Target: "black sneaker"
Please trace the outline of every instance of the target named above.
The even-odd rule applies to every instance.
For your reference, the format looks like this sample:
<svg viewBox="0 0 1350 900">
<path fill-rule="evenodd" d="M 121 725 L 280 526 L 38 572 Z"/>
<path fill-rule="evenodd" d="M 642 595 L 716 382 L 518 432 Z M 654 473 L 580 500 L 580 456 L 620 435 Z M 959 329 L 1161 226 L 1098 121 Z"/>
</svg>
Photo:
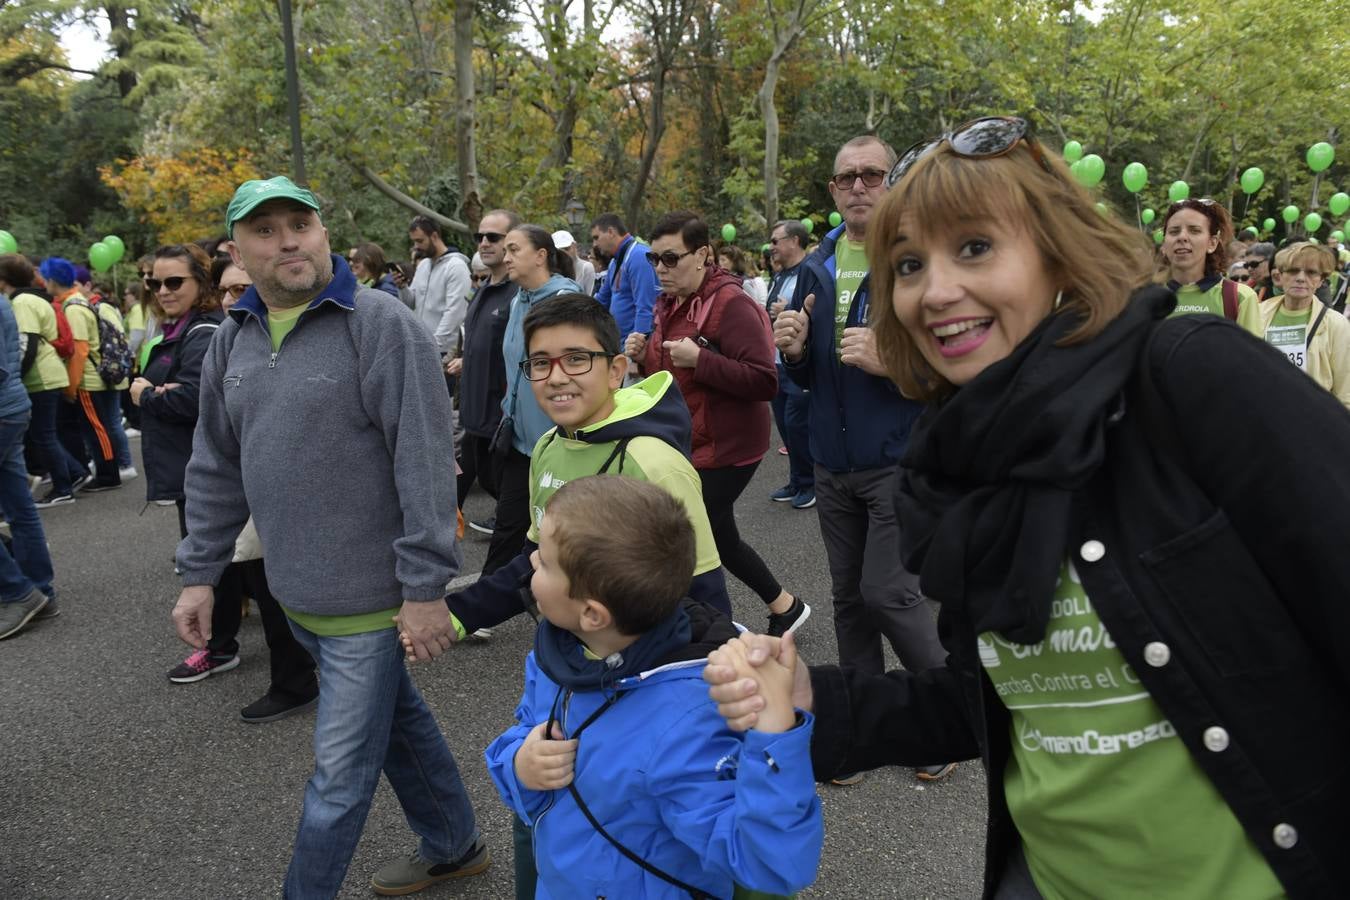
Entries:
<svg viewBox="0 0 1350 900">
<path fill-rule="evenodd" d="M 118 489 L 123 486 L 120 481 L 107 481 L 96 479 L 92 479 L 77 490 L 87 493 L 93 493 L 104 492 Z"/>
<path fill-rule="evenodd" d="M 237 654 L 228 657 L 213 655 L 207 650 L 203 649 L 195 651 L 168 673 L 169 680 L 180 684 L 193 683 L 232 669 L 240 665 L 240 659 Z"/>
<path fill-rule="evenodd" d="M 306 699 L 298 699 L 276 694 L 269 690 L 262 698 L 243 708 L 240 712 L 241 721 L 254 724 L 276 721 L 311 709 L 318 703 L 318 694 Z"/>
<path fill-rule="evenodd" d="M 950 763 L 930 766 L 919 767 L 915 769 L 916 777 L 920 780 L 929 782 L 942 780 L 950 776 L 955 770 L 958 764 L 954 763 Z"/>
<path fill-rule="evenodd" d="M 472 521 L 467 522 L 470 528 L 480 533 L 490 536 L 494 534 L 496 522 L 494 517 L 492 517 L 482 522 Z"/>
<path fill-rule="evenodd" d="M 75 499 L 71 493 L 59 493 L 54 489 L 52 489 L 40 499 L 34 501 L 34 506 L 39 509 L 43 509 L 61 505 L 75 504 Z"/>
<path fill-rule="evenodd" d="M 418 851 L 385 865 L 373 876 L 371 884 L 375 893 L 384 896 L 400 896 L 413 893 L 442 881 L 480 874 L 490 866 L 491 858 L 486 844 L 480 837 L 466 854 L 457 861 L 446 863 L 431 863 L 422 859 Z"/>
<path fill-rule="evenodd" d="M 72 493 L 80 490 L 86 485 L 94 480 L 94 476 L 90 474 L 86 473 L 78 476 L 72 480 L 71 485 Z"/>
<path fill-rule="evenodd" d="M 786 634 L 795 632 L 811 616 L 811 607 L 803 602 L 800 598 L 794 598 L 792 605 L 786 612 L 778 614 L 770 613 L 767 634 L 772 637 L 781 637 Z"/>
</svg>

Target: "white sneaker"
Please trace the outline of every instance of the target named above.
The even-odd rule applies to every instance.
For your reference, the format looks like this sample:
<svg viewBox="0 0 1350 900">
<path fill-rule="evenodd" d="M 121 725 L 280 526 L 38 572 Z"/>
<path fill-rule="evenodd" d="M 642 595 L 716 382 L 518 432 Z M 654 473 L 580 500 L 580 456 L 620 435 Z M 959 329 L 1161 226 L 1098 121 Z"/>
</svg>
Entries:
<svg viewBox="0 0 1350 900">
<path fill-rule="evenodd" d="M 120 469 L 119 472 L 121 480 L 126 481 L 134 479 L 139 476 L 135 466 L 129 466 Z"/>
<path fill-rule="evenodd" d="M 141 437 L 141 431 L 134 428 L 128 427 L 124 429 L 125 436 L 129 439 L 132 439 Z"/>
<path fill-rule="evenodd" d="M 170 507 L 176 505 L 176 500 L 157 500 L 153 502 L 155 505 L 163 507 Z"/>
<path fill-rule="evenodd" d="M 486 628 L 480 628 L 469 634 L 468 637 L 472 639 L 483 641 L 489 640 L 492 636 L 492 629 L 484 627 Z"/>
</svg>

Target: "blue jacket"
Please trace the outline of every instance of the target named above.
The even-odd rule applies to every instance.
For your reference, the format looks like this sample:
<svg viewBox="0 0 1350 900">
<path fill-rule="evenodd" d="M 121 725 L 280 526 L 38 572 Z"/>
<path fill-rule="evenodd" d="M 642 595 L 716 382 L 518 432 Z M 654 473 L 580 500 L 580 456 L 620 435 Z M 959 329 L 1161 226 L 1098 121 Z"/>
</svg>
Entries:
<svg viewBox="0 0 1350 900">
<path fill-rule="evenodd" d="M 577 282 L 555 273 L 540 288 L 529 292 L 522 287 L 511 301 L 509 317 L 502 344 L 507 386 L 501 405 L 503 414 L 513 418 L 513 448 L 528 457 L 541 436 L 555 425 L 539 406 L 528 383 L 518 366 L 527 356 L 523 331 L 523 319 L 533 305 L 553 295 L 567 291 L 581 292 Z"/>
<path fill-rule="evenodd" d="M 516 711 L 516 723 L 485 751 L 489 772 L 504 801 L 531 827 L 539 877 L 536 899 L 610 898 L 687 900 L 689 895 L 628 860 L 590 825 L 567 789 L 539 792 L 526 789 L 517 780 L 513 761 L 527 734 L 554 711 L 568 736 L 604 704 L 608 693 L 627 694 L 592 722 L 579 737 L 574 784 L 592 814 L 617 841 L 659 869 L 718 898 L 731 898 L 735 884 L 771 893 L 790 894 L 814 881 L 823 842 L 823 826 L 809 753 L 812 717 L 784 734 L 732 733 L 718 714 L 701 677 L 708 649 L 695 631 L 687 660 L 669 663 L 615 682 L 611 691 L 565 691 L 541 670 L 536 650 L 527 657 L 524 694 Z"/>
<path fill-rule="evenodd" d="M 596 299 L 614 315 L 622 339 L 635 332 L 649 335 L 652 330 L 652 310 L 660 289 L 654 268 L 646 259 L 646 248 L 629 234 L 622 242 L 609 266 L 606 279 L 596 294 Z"/>
<path fill-rule="evenodd" d="M 901 396 L 892 381 L 839 363 L 835 338 L 835 245 L 844 228 L 843 224 L 829 232 L 815 252 L 802 262 L 791 306 L 796 310 L 802 309 L 806 295 L 816 294 L 803 358 L 794 364 L 784 361 L 785 370 L 791 379 L 810 392 L 810 447 L 813 460 L 831 472 L 842 473 L 894 466 L 904 454 L 912 425 L 924 407 Z M 850 327 L 866 325 L 870 281 L 865 278 L 851 304 L 846 325 Z"/>
<path fill-rule="evenodd" d="M 11 304 L 7 298 L 0 294 L 0 417 L 8 418 L 24 415 L 31 410 L 31 399 L 22 382 L 22 357 L 18 325 Z M 36 336 L 30 336 L 29 340 L 35 340 Z"/>
</svg>

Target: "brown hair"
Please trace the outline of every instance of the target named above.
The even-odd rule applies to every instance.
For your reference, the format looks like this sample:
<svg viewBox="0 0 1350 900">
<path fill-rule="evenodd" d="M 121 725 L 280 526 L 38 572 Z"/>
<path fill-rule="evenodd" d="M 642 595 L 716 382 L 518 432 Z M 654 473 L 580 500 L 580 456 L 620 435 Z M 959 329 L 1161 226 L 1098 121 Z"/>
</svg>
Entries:
<svg viewBox="0 0 1350 900">
<path fill-rule="evenodd" d="M 184 261 L 188 265 L 190 274 L 200 287 L 192 306 L 193 311 L 206 312 L 220 308 L 220 295 L 211 277 L 212 258 L 197 244 L 177 244 L 162 246 L 155 251 L 153 259 L 176 259 Z"/>
<path fill-rule="evenodd" d="M 1044 168 L 1025 147 L 996 158 L 972 159 L 958 156 L 945 144 L 914 164 L 902 181 L 883 196 L 868 227 L 867 252 L 871 275 L 871 321 L 882 362 L 905 396 L 929 403 L 949 395 L 955 388 L 930 368 L 911 336 L 897 318 L 891 300 L 895 277 L 891 259 L 892 244 L 903 222 L 929 233 L 948 230 L 972 219 L 991 218 L 1025 227 L 1038 248 L 1054 281 L 1063 288 L 1063 303 L 1058 312 L 1079 315 L 1083 321 L 1060 341 L 1063 345 L 1082 343 L 1098 335 L 1126 306 L 1131 293 L 1148 282 L 1152 266 L 1149 244 L 1137 231 L 1095 210 L 1094 198 L 1072 178 L 1057 154 L 1047 154 Z"/>
<path fill-rule="evenodd" d="M 569 593 L 574 599 L 591 598 L 606 606 L 618 631 L 625 635 L 643 635 L 673 613 L 690 585 L 696 562 L 695 537 L 687 509 L 671 494 L 653 484 L 618 475 L 594 475 L 571 481 L 553 495 L 546 509 L 557 545 L 559 566 L 569 582 Z M 643 522 L 643 540 L 617 548 L 614 539 L 615 522 Z"/>
<path fill-rule="evenodd" d="M 17 289 L 29 288 L 33 285 L 35 271 L 33 266 L 24 256 L 17 254 L 5 254 L 0 256 L 0 279 Z"/>
<path fill-rule="evenodd" d="M 1189 209 L 1204 215 L 1210 224 L 1210 235 L 1219 237 L 1215 249 L 1206 255 L 1205 264 L 1205 276 L 1226 275 L 1228 264 L 1228 244 L 1234 240 L 1232 221 L 1227 209 L 1218 202 L 1207 199 L 1188 199 L 1174 202 L 1168 209 L 1164 216 L 1161 227 L 1165 233 L 1171 218 L 1183 209 Z"/>
<path fill-rule="evenodd" d="M 371 242 L 363 242 L 353 248 L 352 255 L 364 268 L 368 275 L 377 283 L 383 276 L 386 265 L 386 258 L 383 250 L 378 244 Z"/>
</svg>

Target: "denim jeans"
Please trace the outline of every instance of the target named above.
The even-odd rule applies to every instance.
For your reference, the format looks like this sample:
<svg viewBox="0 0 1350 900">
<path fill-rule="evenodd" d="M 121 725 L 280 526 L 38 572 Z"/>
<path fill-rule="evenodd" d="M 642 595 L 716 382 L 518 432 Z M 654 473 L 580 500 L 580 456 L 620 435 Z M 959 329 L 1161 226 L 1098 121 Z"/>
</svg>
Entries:
<svg viewBox="0 0 1350 900">
<path fill-rule="evenodd" d="M 109 398 L 106 402 L 110 415 L 108 423 L 117 463 L 119 468 L 128 468 L 134 465 L 125 428 L 122 423 L 123 413 L 123 401 L 121 391 L 111 390 L 105 392 Z"/>
<path fill-rule="evenodd" d="M 790 475 L 789 486 L 799 491 L 812 489 L 815 483 L 814 464 L 810 449 L 809 411 L 810 403 L 809 395 L 791 380 L 780 362 L 778 367 L 779 381 L 779 390 L 772 403 L 772 407 L 779 434 L 788 451 Z"/>
<path fill-rule="evenodd" d="M 0 602 L 13 602 L 23 600 L 36 588 L 49 596 L 53 595 L 53 570 L 42 525 L 28 486 L 28 476 L 23 456 L 23 439 L 29 425 L 30 413 L 26 412 L 19 415 L 0 419 L 0 507 L 11 526 L 12 554 L 0 543 Z"/>
<path fill-rule="evenodd" d="M 318 665 L 320 690 L 314 737 L 315 770 L 305 788 L 303 808 L 292 859 L 286 878 L 284 896 L 293 900 L 334 897 L 340 889 L 365 822 L 382 768 L 414 832 L 421 837 L 420 852 L 425 860 L 441 862 L 457 860 L 469 851 L 478 837 L 474 814 L 456 764 L 434 717 L 409 676 L 395 628 L 343 637 L 318 636 L 291 620 L 292 633 Z"/>
<path fill-rule="evenodd" d="M 29 438 L 39 461 L 46 469 L 52 480 L 52 484 L 57 494 L 71 494 L 73 479 L 88 474 L 86 470 L 67 450 L 58 439 L 57 426 L 58 408 L 62 402 L 60 389 L 30 393 L 32 404 L 32 420 L 29 427 Z"/>
</svg>

